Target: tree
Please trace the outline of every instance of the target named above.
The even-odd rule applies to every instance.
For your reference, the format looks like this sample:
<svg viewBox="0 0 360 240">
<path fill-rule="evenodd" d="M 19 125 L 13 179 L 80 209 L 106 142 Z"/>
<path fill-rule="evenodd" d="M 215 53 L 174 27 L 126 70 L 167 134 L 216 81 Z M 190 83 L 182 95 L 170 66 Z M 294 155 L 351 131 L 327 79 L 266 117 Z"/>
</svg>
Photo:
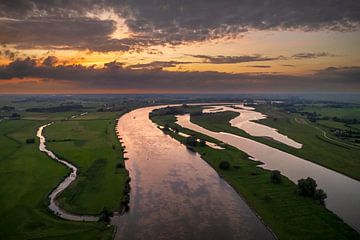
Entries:
<svg viewBox="0 0 360 240">
<path fill-rule="evenodd" d="M 108 222 L 108 223 L 110 222 L 110 218 L 112 215 L 111 211 L 110 213 L 105 207 L 101 212 L 99 217 L 99 221 Z"/>
<path fill-rule="evenodd" d="M 201 147 L 205 147 L 206 145 L 206 141 L 202 139 L 200 141 L 200 145 Z"/>
<path fill-rule="evenodd" d="M 317 185 L 316 181 L 313 179 L 309 177 L 305 179 L 302 179 L 298 180 L 298 188 L 300 195 L 309 197 L 313 197 L 315 193 Z"/>
<path fill-rule="evenodd" d="M 272 171 L 270 176 L 270 180 L 272 183 L 276 183 L 277 184 L 282 182 L 282 177 L 280 171 L 276 170 L 275 170 L 273 171 Z"/>
<path fill-rule="evenodd" d="M 187 137 L 186 140 L 186 145 L 189 146 L 195 147 L 197 144 L 197 139 L 193 136 L 189 136 L 191 137 Z"/>
<path fill-rule="evenodd" d="M 326 197 L 327 199 L 327 194 L 321 189 L 317 189 L 314 194 L 314 199 L 319 201 L 322 204 L 326 203 L 325 202 Z"/>
<path fill-rule="evenodd" d="M 30 139 L 26 139 L 26 143 L 28 144 L 32 144 L 35 143 L 35 139 L 33 138 L 28 138 Z"/>
<path fill-rule="evenodd" d="M 221 161 L 219 165 L 219 168 L 223 170 L 227 170 L 230 169 L 230 163 L 227 161 Z"/>
</svg>

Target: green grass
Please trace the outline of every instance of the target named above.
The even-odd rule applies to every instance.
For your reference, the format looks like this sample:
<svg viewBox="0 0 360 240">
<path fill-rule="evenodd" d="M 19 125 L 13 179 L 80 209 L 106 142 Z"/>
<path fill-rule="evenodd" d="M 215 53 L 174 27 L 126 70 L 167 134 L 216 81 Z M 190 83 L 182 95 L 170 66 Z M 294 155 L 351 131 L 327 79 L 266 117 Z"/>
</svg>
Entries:
<svg viewBox="0 0 360 240">
<path fill-rule="evenodd" d="M 225 150 L 218 150 L 207 147 L 199 147 L 194 148 L 215 170 L 221 174 L 260 216 L 271 228 L 276 234 L 279 239 L 360 239 L 359 234 L 348 226 L 344 224 L 342 220 L 312 199 L 305 198 L 296 194 L 296 185 L 284 177 L 282 184 L 276 184 L 270 183 L 270 172 L 256 166 L 260 163 L 248 159 L 247 155 L 239 150 L 232 147 L 227 146 Z M 218 141 L 198 133 L 182 128 L 174 123 L 176 117 L 169 115 L 152 117 L 152 120 L 158 124 L 163 125 L 167 124 L 171 127 L 178 127 L 181 132 L 192 133 L 196 135 L 200 138 L 207 139 L 218 144 Z M 218 167 L 221 160 L 226 160 L 230 162 L 232 166 L 230 170 L 223 171 Z M 185 144 L 185 138 L 170 132 L 171 136 Z M 207 122 L 207 127 L 216 128 L 215 124 L 211 122 Z M 194 116 L 191 118 L 196 118 L 199 116 Z"/>
<path fill-rule="evenodd" d="M 338 139 L 332 135 L 328 128 L 322 126 L 308 121 L 297 114 L 287 114 L 275 108 L 267 106 L 263 106 L 257 109 L 268 115 L 268 118 L 260 121 L 262 123 L 271 127 L 278 129 L 280 133 L 284 134 L 296 141 L 297 141 L 303 144 L 303 148 L 297 150 L 293 149 L 287 149 L 283 147 L 282 149 L 295 155 L 327 167 L 351 177 L 360 181 L 360 147 L 350 145 L 345 141 Z M 315 127 L 320 128 L 326 132 L 328 137 L 336 141 L 333 141 L 326 139 L 321 131 Z M 338 125 L 337 122 L 325 122 L 328 126 L 329 124 Z"/>
<path fill-rule="evenodd" d="M 45 136 L 50 142 L 46 144 L 55 154 L 77 166 L 79 171 L 78 180 L 62 193 L 58 199 L 60 206 L 72 213 L 87 214 L 98 214 L 105 208 L 111 211 L 117 211 L 121 209 L 121 202 L 126 179 L 128 175 L 125 169 L 116 169 L 116 164 L 123 161 L 122 150 L 118 139 L 114 132 L 116 115 L 113 113 L 92 113 L 81 118 L 67 121 L 57 122 L 45 129 Z"/>
<path fill-rule="evenodd" d="M 360 181 L 360 159 L 359 155 L 360 151 L 356 146 L 353 147 L 330 141 L 324 137 L 322 132 L 314 127 L 316 126 L 309 122 L 300 115 L 283 113 L 269 106 L 263 106 L 257 109 L 270 117 L 266 119 L 259 121 L 261 123 L 277 129 L 283 134 L 304 145 L 301 149 L 296 149 L 276 141 L 261 137 L 255 137 L 238 128 L 230 126 L 229 121 L 239 114 L 235 112 L 224 112 L 220 113 L 196 115 L 191 117 L 191 121 L 210 130 L 220 132 L 220 131 L 232 133 L 241 136 L 246 137 L 297 156 L 324 166 L 344 174 Z M 327 132 L 328 136 L 331 137 L 331 133 Z"/>
<path fill-rule="evenodd" d="M 52 160 L 38 150 L 38 140 L 36 137 L 36 131 L 39 126 L 46 122 L 41 121 L 19 120 L 14 120 L 10 121 L 1 121 L 0 126 L 0 214 L 0 239 L 89 239 L 112 239 L 113 227 L 108 227 L 101 223 L 89 223 L 73 222 L 62 220 L 54 216 L 47 208 L 47 195 L 62 179 L 69 172 L 66 168 Z M 35 144 L 25 144 L 26 138 L 36 138 Z"/>
<path fill-rule="evenodd" d="M 323 106 L 319 106 L 313 105 L 315 106 L 308 106 L 303 109 L 304 112 L 315 112 L 319 114 L 321 114 L 321 116 L 334 117 L 342 118 L 347 119 L 352 119 L 356 118 L 359 119 L 360 117 L 360 108 L 358 107 L 335 108 L 333 107 Z"/>
</svg>

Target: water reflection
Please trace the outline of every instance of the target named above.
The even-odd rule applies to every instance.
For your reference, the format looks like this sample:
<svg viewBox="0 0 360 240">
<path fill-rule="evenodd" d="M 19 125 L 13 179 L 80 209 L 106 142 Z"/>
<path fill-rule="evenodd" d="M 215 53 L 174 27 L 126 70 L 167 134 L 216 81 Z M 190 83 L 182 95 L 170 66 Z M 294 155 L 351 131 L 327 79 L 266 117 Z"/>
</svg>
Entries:
<svg viewBox="0 0 360 240">
<path fill-rule="evenodd" d="M 273 139 L 277 141 L 298 149 L 302 147 L 302 144 L 295 141 L 291 139 L 285 135 L 279 133 L 277 129 L 261 124 L 255 122 L 253 121 L 261 120 L 267 118 L 267 116 L 259 112 L 254 111 L 253 112 L 254 108 L 245 106 L 243 104 L 239 105 L 233 105 L 232 107 L 224 106 L 211 106 L 203 110 L 204 113 L 214 113 L 218 112 L 231 111 L 240 113 L 240 115 L 230 121 L 231 126 L 239 128 L 243 130 L 249 134 L 253 136 L 266 137 Z"/>
<path fill-rule="evenodd" d="M 309 176 L 313 178 L 317 181 L 319 188 L 324 189 L 328 196 L 326 200 L 326 207 L 335 213 L 347 223 L 359 232 L 360 230 L 360 182 L 331 170 L 287 153 L 252 140 L 232 134 L 221 132 L 214 132 L 190 122 L 190 115 L 177 116 L 177 123 L 183 127 L 210 136 L 235 147 L 243 151 L 252 157 L 252 159 L 260 161 L 264 163 L 261 167 L 272 170 L 280 170 L 282 174 L 286 176 L 296 184 L 298 179 L 305 178 Z"/>
<path fill-rule="evenodd" d="M 117 227 L 116 239 L 273 239 L 272 235 L 233 189 L 208 165 L 197 154 L 191 153 L 184 146 L 161 131 L 149 119 L 147 114 L 157 107 L 149 107 L 133 111 L 121 117 L 118 123 L 118 131 L 126 147 L 128 160 L 125 164 L 131 175 L 130 212 L 122 216 L 113 217 L 112 221 Z"/>
</svg>

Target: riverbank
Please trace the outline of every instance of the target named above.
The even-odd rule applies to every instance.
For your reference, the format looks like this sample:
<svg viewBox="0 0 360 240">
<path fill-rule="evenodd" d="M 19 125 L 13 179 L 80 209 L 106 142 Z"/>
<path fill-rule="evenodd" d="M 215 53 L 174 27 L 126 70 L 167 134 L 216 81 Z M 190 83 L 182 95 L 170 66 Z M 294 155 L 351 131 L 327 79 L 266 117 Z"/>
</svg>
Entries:
<svg viewBox="0 0 360 240">
<path fill-rule="evenodd" d="M 252 136 L 241 129 L 231 126 L 229 121 L 239 115 L 239 113 L 230 111 L 208 114 L 194 115 L 190 120 L 194 123 L 212 131 L 221 132 L 226 132 L 251 139 L 288 153 L 318 164 L 358 180 L 360 180 L 360 164 L 358 154 L 359 149 L 345 147 L 338 144 L 333 144 L 328 141 L 324 141 L 323 133 L 315 128 L 317 127 L 300 116 L 292 114 L 287 114 L 276 111 L 261 106 L 257 108 L 270 117 L 259 121 L 260 123 L 265 124 L 270 127 L 278 129 L 280 133 L 284 134 L 297 141 L 303 144 L 302 148 L 296 149 L 276 141 L 262 137 L 258 137 Z"/>
<path fill-rule="evenodd" d="M 104 210 L 111 212 L 121 212 L 123 207 L 122 202 L 125 195 L 124 190 L 128 174 L 124 166 L 123 150 L 115 133 L 116 114 L 91 113 L 82 117 L 72 119 L 65 121 L 56 122 L 45 129 L 45 134 L 48 148 L 61 158 L 75 165 L 78 169 L 78 179 L 56 198 L 59 206 L 68 212 L 76 214 L 98 215 Z"/>
<path fill-rule="evenodd" d="M 5 120 L 0 123 L 0 137 L 1 141 L 0 162 L 0 190 L 1 194 L 0 203 L 0 227 L 1 239 L 66 239 L 75 240 L 112 239 L 113 227 L 108 227 L 105 223 L 97 222 L 92 223 L 74 222 L 63 220 L 55 216 L 48 208 L 48 195 L 69 172 L 67 168 L 49 158 L 43 153 L 39 151 L 39 141 L 36 137 L 36 132 L 39 127 L 53 120 L 50 113 L 47 120 Z M 34 137 L 34 143 L 27 145 L 26 140 Z M 71 113 L 62 113 L 62 117 L 71 116 Z"/>
<path fill-rule="evenodd" d="M 344 174 L 350 177 L 360 181 L 360 167 L 359 146 L 352 146 L 344 140 L 344 144 L 339 142 L 334 135 L 333 137 L 330 131 L 321 125 L 321 121 L 318 123 L 313 123 L 306 119 L 305 117 L 295 113 L 288 113 L 276 107 L 264 105 L 265 106 L 257 105 L 257 110 L 269 116 L 268 118 L 260 121 L 261 123 L 278 129 L 280 133 L 283 133 L 296 140 L 304 143 L 303 148 L 298 150 L 288 149 L 285 148 L 284 150 L 298 156 L 314 162 Z M 349 114 L 351 114 L 351 110 L 349 110 Z M 331 136 L 331 140 L 327 138 Z"/>
<path fill-rule="evenodd" d="M 254 161 L 250 161 L 246 154 L 232 147 L 227 146 L 225 150 L 218 150 L 207 147 L 197 146 L 193 148 L 196 152 L 200 153 L 203 159 L 205 160 L 239 192 L 249 204 L 271 228 L 280 239 L 359 239 L 359 234 L 344 223 L 335 215 L 313 200 L 302 197 L 296 194 L 296 185 L 284 177 L 282 184 L 274 184 L 270 182 L 270 172 L 257 167 L 259 163 Z M 210 138 L 201 134 L 184 129 L 175 123 L 176 119 L 173 113 L 160 115 L 153 115 L 152 120 L 158 124 L 164 126 L 166 124 L 183 132 L 195 134 L 198 138 L 208 139 Z M 229 161 L 232 167 L 228 170 L 220 170 L 219 163 L 223 160 Z M 185 144 L 185 138 L 173 132 L 167 132 L 173 137 L 179 141 Z M 199 110 L 195 108 L 191 109 L 188 108 L 181 111 L 194 112 Z M 214 139 L 210 139 L 212 142 L 219 143 Z M 194 117 L 199 115 L 194 113 Z"/>
</svg>

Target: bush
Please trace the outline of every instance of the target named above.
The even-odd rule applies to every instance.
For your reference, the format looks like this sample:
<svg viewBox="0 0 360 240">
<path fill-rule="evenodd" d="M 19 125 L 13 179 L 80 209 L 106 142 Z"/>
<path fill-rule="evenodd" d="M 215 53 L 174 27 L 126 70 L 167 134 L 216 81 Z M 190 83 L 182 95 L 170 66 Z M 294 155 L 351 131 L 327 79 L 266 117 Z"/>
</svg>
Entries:
<svg viewBox="0 0 360 240">
<path fill-rule="evenodd" d="M 35 139 L 33 138 L 28 138 L 30 139 L 26 139 L 26 143 L 28 144 L 32 144 L 35 143 Z"/>
<path fill-rule="evenodd" d="M 124 168 L 124 163 L 120 162 L 116 164 L 116 168 Z"/>
<path fill-rule="evenodd" d="M 317 189 L 314 194 L 314 199 L 319 201 L 322 204 L 326 203 L 325 202 L 326 197 L 327 199 L 327 194 L 321 189 Z"/>
<path fill-rule="evenodd" d="M 275 170 L 271 172 L 270 179 L 271 182 L 277 184 L 282 182 L 282 177 L 280 173 L 280 171 L 276 170 Z"/>
<path fill-rule="evenodd" d="M 298 180 L 298 190 L 300 194 L 300 195 L 309 197 L 313 197 L 315 193 L 317 185 L 316 181 L 313 179 L 309 177 L 305 179 L 302 179 Z"/>
<path fill-rule="evenodd" d="M 187 137 L 186 140 L 186 144 L 187 146 L 191 146 L 195 147 L 197 144 L 197 139 L 195 137 L 191 136 L 189 137 Z"/>
<path fill-rule="evenodd" d="M 317 184 L 315 180 L 309 177 L 306 179 L 300 179 L 298 182 L 298 189 L 299 193 L 303 196 L 310 197 L 318 201 L 322 204 L 325 204 L 325 199 L 327 198 L 327 194 L 321 189 L 316 189 Z"/>
<path fill-rule="evenodd" d="M 110 218 L 112 215 L 111 211 L 110 213 L 105 207 L 101 212 L 99 217 L 99 221 L 107 222 L 108 223 L 110 222 Z"/>
<path fill-rule="evenodd" d="M 223 170 L 227 170 L 230 169 L 230 163 L 227 161 L 221 161 L 219 165 L 219 168 Z"/>
</svg>

